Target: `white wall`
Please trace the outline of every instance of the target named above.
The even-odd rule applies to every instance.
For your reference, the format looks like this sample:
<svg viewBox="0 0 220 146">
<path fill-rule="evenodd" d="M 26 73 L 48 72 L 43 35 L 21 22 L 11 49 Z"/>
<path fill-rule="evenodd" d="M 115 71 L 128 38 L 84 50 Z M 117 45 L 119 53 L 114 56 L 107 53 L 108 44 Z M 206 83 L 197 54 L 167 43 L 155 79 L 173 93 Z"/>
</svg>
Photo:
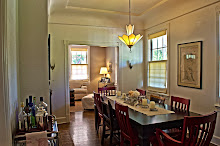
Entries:
<svg viewBox="0 0 220 146">
<path fill-rule="evenodd" d="M 118 36 L 124 34 L 126 30 L 125 29 L 125 24 L 119 22 L 111 19 L 105 18 L 102 20 L 97 18 L 86 20 L 90 21 L 88 26 L 83 16 L 79 18 L 80 22 L 78 19 L 73 19 L 72 17 L 68 17 L 66 16 L 51 16 L 49 24 L 49 32 L 51 35 L 51 54 L 55 61 L 56 65 L 56 69 L 52 73 L 52 83 L 53 95 L 52 100 L 53 111 L 56 116 L 60 119 L 60 122 L 67 122 L 66 118 L 70 114 L 66 110 L 65 90 L 64 85 L 65 84 L 64 79 L 64 45 L 63 40 L 67 40 L 72 41 L 79 45 L 80 44 L 84 44 L 94 46 L 117 46 L 119 41 Z M 120 88 L 124 91 L 130 89 L 124 89 L 124 85 L 127 88 L 126 84 L 130 84 L 129 87 L 135 88 L 139 86 L 143 79 L 143 76 L 140 76 L 139 73 L 142 74 L 142 69 L 141 65 L 143 61 L 142 53 L 143 47 L 143 43 L 141 40 L 134 49 L 134 50 L 130 55 L 129 50 L 126 46 L 122 45 L 119 48 L 119 66 L 121 75 L 125 74 L 129 71 L 129 74 L 136 76 L 138 73 L 138 79 L 132 78 L 127 78 L 120 83 L 121 87 Z M 129 57 L 135 59 L 137 64 L 132 70 L 127 69 L 126 62 Z M 135 33 L 141 32 L 143 35 L 143 32 L 136 27 Z M 85 22 L 85 24 L 74 24 L 76 22 L 80 23 Z M 102 26 L 98 25 L 102 23 L 100 22 L 104 22 Z M 64 24 L 67 20 L 68 24 Z M 140 56 L 135 58 L 135 55 Z"/>
<path fill-rule="evenodd" d="M 43 0 L 19 0 L 19 50 L 19 59 L 20 57 L 19 63 L 20 69 L 19 73 L 20 77 L 20 91 L 21 101 L 25 101 L 26 98 L 30 95 L 36 96 L 38 102 L 40 96 L 43 96 L 45 101 L 49 104 L 49 94 L 48 71 L 48 51 L 47 46 L 48 28 L 47 1 Z"/>
<path fill-rule="evenodd" d="M 116 55 L 115 51 L 115 47 L 107 47 L 106 50 L 106 67 L 109 67 L 109 63 L 112 63 L 112 72 L 108 75 L 110 75 L 110 78 L 111 82 L 115 82 L 115 55 Z"/>
<path fill-rule="evenodd" d="M 210 112 L 214 110 L 214 105 L 216 101 L 217 94 L 216 81 L 217 80 L 216 69 L 217 41 L 216 36 L 217 32 L 216 27 L 217 21 L 216 8 L 220 7 L 220 3 L 215 4 L 195 11 L 191 13 L 178 17 L 177 14 L 185 14 L 175 10 L 180 9 L 184 11 L 181 12 L 187 12 L 183 10 L 184 6 L 190 5 L 190 7 L 186 8 L 188 11 L 197 8 L 208 1 L 197 1 L 198 5 L 193 6 L 194 0 L 190 3 L 186 3 L 177 7 L 170 5 L 166 7 L 164 5 L 160 10 L 162 11 L 154 11 L 148 14 L 150 17 L 146 17 L 145 26 L 146 30 L 146 34 L 154 29 L 154 30 L 159 29 L 165 25 L 169 25 L 169 37 L 168 35 L 170 45 L 169 49 L 170 55 L 169 53 L 170 71 L 169 69 L 170 77 L 170 95 L 178 96 L 191 99 L 191 103 L 190 110 L 198 113 L 205 114 Z M 203 47 L 202 51 L 203 55 L 202 60 L 202 89 L 196 89 L 177 86 L 177 45 L 181 43 L 193 42 L 194 41 L 203 41 Z M 218 115 L 217 127 L 216 128 L 213 140 L 213 142 L 220 145 L 220 116 Z M 169 19 L 173 19 L 165 23 L 161 23 Z M 156 17 L 161 19 L 154 21 Z M 166 14 L 165 18 L 161 16 Z M 181 3 L 184 1 L 180 1 L 180 5 Z"/>
<path fill-rule="evenodd" d="M 90 84 L 88 86 L 88 93 L 93 93 L 93 91 L 98 92 L 98 81 L 104 76 L 99 74 L 100 72 L 100 68 L 104 66 L 105 66 L 106 62 L 106 48 L 104 48 L 96 46 L 91 46 L 90 49 Z"/>
</svg>

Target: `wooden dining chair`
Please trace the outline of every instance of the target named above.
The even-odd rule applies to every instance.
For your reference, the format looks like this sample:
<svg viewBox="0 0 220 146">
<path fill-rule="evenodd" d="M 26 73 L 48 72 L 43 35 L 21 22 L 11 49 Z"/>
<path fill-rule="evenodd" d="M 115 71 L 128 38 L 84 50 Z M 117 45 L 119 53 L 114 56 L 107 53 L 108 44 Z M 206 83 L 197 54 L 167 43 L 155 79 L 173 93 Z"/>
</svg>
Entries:
<svg viewBox="0 0 220 146">
<path fill-rule="evenodd" d="M 133 146 L 139 144 L 139 137 L 138 139 L 137 135 L 133 129 L 132 129 L 129 119 L 128 107 L 126 106 L 124 106 L 116 102 L 115 104 L 115 108 L 116 116 L 119 126 L 121 130 L 120 139 L 120 146 L 123 146 L 124 144 L 124 139 L 128 140 L 129 141 L 131 146 Z"/>
<path fill-rule="evenodd" d="M 101 95 L 110 96 L 115 96 L 116 94 L 117 87 L 113 86 L 112 87 L 108 87 L 98 88 L 98 93 L 102 94 L 100 95 L 103 96 Z"/>
<path fill-rule="evenodd" d="M 95 93 L 94 91 L 94 97 L 95 111 L 95 127 L 98 135 L 99 127 L 100 125 L 101 127 L 101 120 L 103 119 L 102 104 L 102 99 L 99 93 Z"/>
<path fill-rule="evenodd" d="M 213 136 L 214 131 L 216 123 L 217 112 L 215 112 L 208 115 L 201 116 L 195 117 L 185 116 L 184 118 L 184 122 L 181 140 L 178 140 L 174 139 L 160 129 L 156 129 L 156 136 L 158 143 L 159 146 L 208 146 Z"/>
<path fill-rule="evenodd" d="M 152 95 L 150 95 L 150 101 L 155 101 L 155 103 L 163 104 L 163 106 L 165 102 L 165 98 L 160 96 Z"/>
<path fill-rule="evenodd" d="M 185 112 L 189 113 L 190 103 L 190 99 L 186 99 L 184 98 L 171 96 L 171 110 L 175 110 L 177 112 Z M 183 127 L 182 126 L 178 128 L 173 128 L 164 130 L 164 132 L 168 134 L 173 138 L 179 139 L 181 138 L 182 130 Z"/>
<path fill-rule="evenodd" d="M 171 96 L 171 106 L 172 110 L 178 110 L 182 112 L 189 112 L 190 104 L 190 99 L 187 99 L 179 97 Z"/>
<path fill-rule="evenodd" d="M 137 89 L 139 88 L 135 89 L 141 94 L 139 95 L 146 96 L 146 91 L 141 89 Z"/>
<path fill-rule="evenodd" d="M 103 107 L 103 131 L 101 143 L 102 145 L 104 142 L 104 138 L 108 137 L 109 135 L 110 137 L 110 146 L 112 143 L 113 136 L 119 143 L 120 139 L 120 136 L 119 138 L 120 133 L 119 131 L 120 129 L 116 118 L 115 111 L 114 111 L 110 102 L 109 100 L 107 105 L 104 101 L 102 105 Z M 110 134 L 106 134 L 106 127 L 109 128 L 110 132 Z"/>
</svg>

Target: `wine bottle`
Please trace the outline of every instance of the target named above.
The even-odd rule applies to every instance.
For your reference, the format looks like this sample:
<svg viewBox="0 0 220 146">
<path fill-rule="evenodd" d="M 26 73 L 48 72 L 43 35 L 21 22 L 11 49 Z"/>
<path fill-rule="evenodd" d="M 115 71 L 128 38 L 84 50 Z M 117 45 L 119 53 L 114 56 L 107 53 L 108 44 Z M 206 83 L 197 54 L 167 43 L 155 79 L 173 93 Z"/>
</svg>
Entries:
<svg viewBox="0 0 220 146">
<path fill-rule="evenodd" d="M 39 107 L 43 107 L 47 112 L 47 104 L 43 101 L 43 97 L 40 97 L 40 102 Z"/>
<path fill-rule="evenodd" d="M 18 125 L 18 129 L 21 130 L 25 130 L 25 119 L 24 121 L 26 114 L 24 111 L 24 102 L 21 102 L 21 110 L 18 116 L 18 123 L 19 121 Z"/>
<path fill-rule="evenodd" d="M 25 131 L 28 131 L 29 129 L 29 122 L 28 118 L 29 120 L 28 114 L 30 113 L 30 109 L 28 105 L 28 97 L 26 100 L 26 106 L 24 108 L 25 114 L 24 119 L 24 123 Z"/>
<path fill-rule="evenodd" d="M 34 97 L 33 100 L 33 106 L 31 108 L 31 124 L 32 128 L 36 128 L 36 97 Z"/>
</svg>

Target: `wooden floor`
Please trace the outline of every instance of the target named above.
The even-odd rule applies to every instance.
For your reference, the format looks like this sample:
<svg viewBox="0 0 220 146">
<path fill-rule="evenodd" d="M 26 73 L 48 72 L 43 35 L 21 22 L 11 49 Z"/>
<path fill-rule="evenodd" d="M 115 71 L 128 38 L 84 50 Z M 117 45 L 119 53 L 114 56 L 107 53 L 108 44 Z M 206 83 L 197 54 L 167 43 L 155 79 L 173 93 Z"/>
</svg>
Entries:
<svg viewBox="0 0 220 146">
<path fill-rule="evenodd" d="M 84 110 L 82 106 L 82 101 L 75 101 L 75 106 L 70 106 L 70 112 L 74 112 L 83 111 Z"/>
<path fill-rule="evenodd" d="M 96 133 L 94 124 L 95 120 L 94 115 L 94 111 L 87 111 L 86 109 L 84 112 L 81 103 L 81 101 L 76 101 L 76 106 L 71 107 L 70 119 L 70 123 L 68 124 L 66 124 L 58 125 L 59 129 L 59 134 L 60 146 L 101 146 L 101 134 L 100 134 L 102 130 L 101 128 L 98 135 Z M 105 146 L 109 146 L 109 139 L 106 139 L 104 145 Z M 211 144 L 210 144 L 210 146 L 215 146 Z"/>
</svg>

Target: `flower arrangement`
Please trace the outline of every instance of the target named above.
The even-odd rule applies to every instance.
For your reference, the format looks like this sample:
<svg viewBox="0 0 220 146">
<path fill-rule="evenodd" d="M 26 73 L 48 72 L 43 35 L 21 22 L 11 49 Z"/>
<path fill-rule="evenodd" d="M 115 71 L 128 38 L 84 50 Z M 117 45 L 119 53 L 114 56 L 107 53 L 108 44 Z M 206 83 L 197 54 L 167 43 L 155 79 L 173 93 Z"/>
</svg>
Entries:
<svg viewBox="0 0 220 146">
<path fill-rule="evenodd" d="M 133 91 L 131 89 L 129 92 L 129 96 L 133 98 L 138 98 L 140 95 L 141 94 L 137 91 Z"/>
</svg>

